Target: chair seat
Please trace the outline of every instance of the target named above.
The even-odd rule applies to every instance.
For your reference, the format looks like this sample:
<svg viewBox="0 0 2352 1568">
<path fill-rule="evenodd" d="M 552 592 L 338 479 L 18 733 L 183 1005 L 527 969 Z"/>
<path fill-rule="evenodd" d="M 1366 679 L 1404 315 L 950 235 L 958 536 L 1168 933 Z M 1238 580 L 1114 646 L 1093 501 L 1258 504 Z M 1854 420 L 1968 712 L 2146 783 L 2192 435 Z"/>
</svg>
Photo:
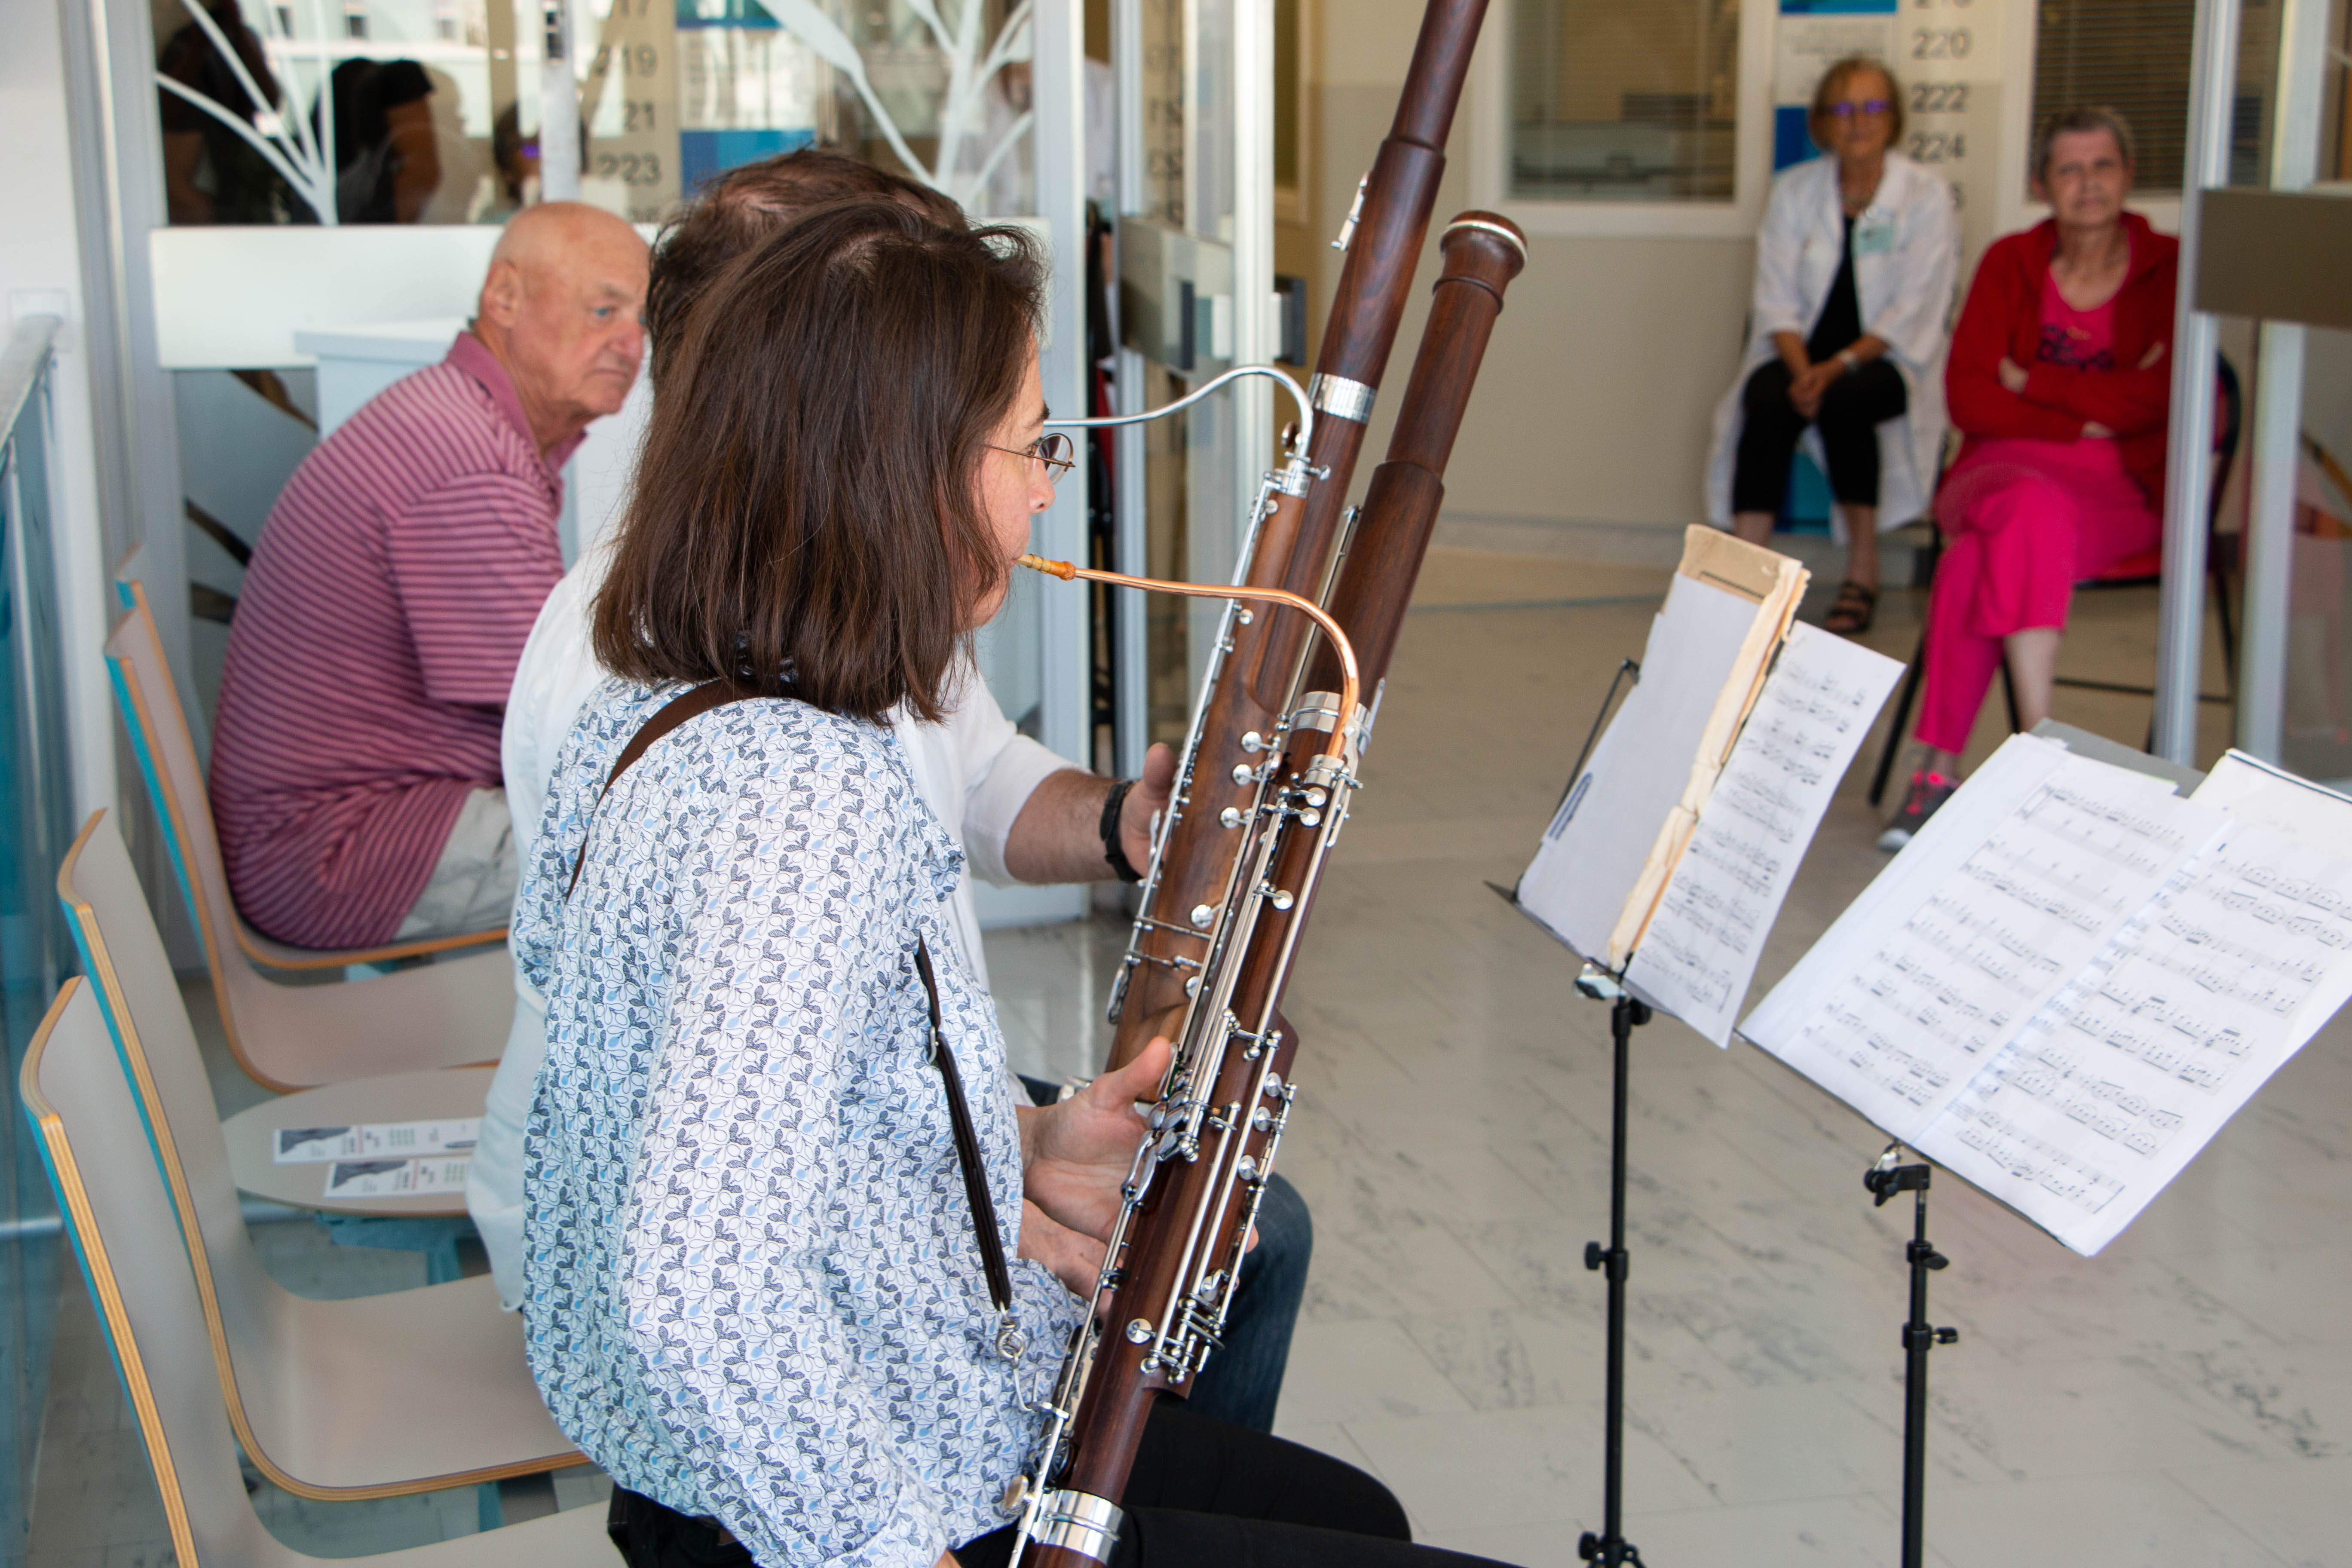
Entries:
<svg viewBox="0 0 2352 1568">
<path fill-rule="evenodd" d="M 513 961 L 503 947 L 369 979 L 328 985 L 279 985 L 257 979 L 239 988 L 248 1016 L 266 1003 L 268 1033 L 248 1028 L 245 1041 L 247 1071 L 280 1091 L 386 1075 L 388 1068 L 414 1070 L 494 1064 L 503 1052 L 515 1005 Z"/>
<path fill-rule="evenodd" d="M 555 1426 L 538 1394 L 526 1361 L 521 1315 L 501 1311 L 494 1280 L 486 1275 L 405 1291 L 332 1301 L 296 1298 L 279 1304 L 274 1345 L 236 1348 L 239 1394 L 255 1436 L 271 1465 L 300 1481 L 302 1489 L 361 1494 L 390 1477 L 402 1478 L 401 1492 L 419 1490 L 418 1481 L 441 1476 L 469 1481 L 541 1471 L 576 1461 L 574 1445 Z"/>
<path fill-rule="evenodd" d="M 495 1068 L 471 1068 L 395 1075 L 335 1084 L 265 1101 L 222 1121 L 231 1176 L 240 1191 L 275 1203 L 336 1213 L 383 1215 L 454 1215 L 467 1212 L 463 1192 L 332 1200 L 323 1194 L 330 1164 L 276 1163 L 276 1134 L 280 1129 L 330 1127 L 393 1121 L 456 1120 L 480 1117 Z"/>
</svg>

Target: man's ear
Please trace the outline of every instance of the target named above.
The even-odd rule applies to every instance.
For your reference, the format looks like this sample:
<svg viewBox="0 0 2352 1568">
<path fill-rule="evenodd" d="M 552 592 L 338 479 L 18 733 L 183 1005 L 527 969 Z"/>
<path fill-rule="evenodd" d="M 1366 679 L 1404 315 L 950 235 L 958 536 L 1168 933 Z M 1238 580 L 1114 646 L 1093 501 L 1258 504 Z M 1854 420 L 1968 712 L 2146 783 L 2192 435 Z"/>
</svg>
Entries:
<svg viewBox="0 0 2352 1568">
<path fill-rule="evenodd" d="M 520 268 L 510 259 L 493 260 L 482 289 L 478 307 L 479 316 L 502 327 L 512 327 L 520 312 L 523 292 L 523 281 Z"/>
</svg>

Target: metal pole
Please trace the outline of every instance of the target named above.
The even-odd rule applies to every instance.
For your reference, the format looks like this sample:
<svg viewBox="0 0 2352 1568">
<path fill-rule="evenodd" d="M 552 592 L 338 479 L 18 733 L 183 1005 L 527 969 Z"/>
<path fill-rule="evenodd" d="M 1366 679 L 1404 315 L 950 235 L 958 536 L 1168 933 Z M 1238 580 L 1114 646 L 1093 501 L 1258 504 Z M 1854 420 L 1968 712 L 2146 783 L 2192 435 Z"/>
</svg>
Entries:
<svg viewBox="0 0 2352 1568">
<path fill-rule="evenodd" d="M 2192 47 L 2190 99 L 2183 174 L 2159 617 L 2153 751 L 2182 765 L 2195 764 L 2206 560 L 2207 497 L 2213 429 L 2214 362 L 2219 335 L 2215 317 L 2195 310 L 2202 191 L 2228 179 L 2241 0 L 2198 0 Z"/>
<path fill-rule="evenodd" d="M 2260 328 L 2247 525 L 2243 616 L 2236 707 L 2237 744 L 2273 763 L 2282 760 L 2286 679 L 2288 613 L 2306 329 L 2299 323 L 2266 321 Z M 2273 112 L 2270 184 L 2276 190 L 2305 189 L 2315 179 L 2326 67 L 2328 6 L 2324 0 L 2284 0 Z"/>
<path fill-rule="evenodd" d="M 1579 1558 L 1610 1568 L 1640 1562 L 1639 1552 L 1623 1539 L 1622 1525 L 1623 1413 L 1626 1287 L 1630 1258 L 1625 1246 L 1630 1044 L 1633 1028 L 1649 1020 L 1651 1009 L 1620 989 L 1611 1010 L 1613 1056 L 1610 1245 L 1589 1242 L 1584 1258 L 1588 1269 L 1604 1271 L 1607 1283 L 1607 1331 L 1604 1424 L 1604 1521 L 1601 1533 L 1584 1532 L 1579 1543 Z"/>
<path fill-rule="evenodd" d="M 1111 29 L 1117 132 L 1117 207 L 1120 219 L 1143 213 L 1148 205 L 1143 130 L 1142 24 L 1140 0 L 1113 0 Z M 1112 590 L 1115 688 L 1114 702 L 1116 765 L 1120 777 L 1138 776 L 1150 742 L 1149 645 L 1146 601 L 1140 590 Z M 1148 543 L 1147 431 L 1140 426 L 1119 428 L 1115 437 L 1116 567 L 1125 574 L 1149 576 Z M 1115 359 L 1117 409 L 1129 414 L 1144 408 L 1148 395 L 1145 357 L 1124 345 L 1123 333 Z M 1121 281 L 1115 276 L 1107 280 L 1116 318 Z"/>
<path fill-rule="evenodd" d="M 1934 1253 L 1927 1238 L 1927 1185 L 1924 1178 L 1915 1193 L 1915 1237 L 1907 1251 L 1910 1267 L 1910 1315 L 1904 1332 L 1906 1359 L 1902 1562 L 1905 1568 L 1923 1568 L 1928 1361 L 1935 1333 L 1927 1317 L 1928 1276 Z"/>
</svg>

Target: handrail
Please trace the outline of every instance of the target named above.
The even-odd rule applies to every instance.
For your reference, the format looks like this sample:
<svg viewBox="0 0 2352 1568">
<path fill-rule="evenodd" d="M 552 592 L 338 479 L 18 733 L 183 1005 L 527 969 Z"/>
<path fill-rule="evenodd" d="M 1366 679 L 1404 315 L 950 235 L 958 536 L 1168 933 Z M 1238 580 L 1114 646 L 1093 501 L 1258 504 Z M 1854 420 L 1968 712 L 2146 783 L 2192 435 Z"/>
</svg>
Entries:
<svg viewBox="0 0 2352 1568">
<path fill-rule="evenodd" d="M 12 430 L 24 405 L 47 368 L 50 349 L 62 323 L 58 316 L 30 313 L 17 321 L 10 333 L 5 350 L 0 350 L 0 440 Z"/>
</svg>

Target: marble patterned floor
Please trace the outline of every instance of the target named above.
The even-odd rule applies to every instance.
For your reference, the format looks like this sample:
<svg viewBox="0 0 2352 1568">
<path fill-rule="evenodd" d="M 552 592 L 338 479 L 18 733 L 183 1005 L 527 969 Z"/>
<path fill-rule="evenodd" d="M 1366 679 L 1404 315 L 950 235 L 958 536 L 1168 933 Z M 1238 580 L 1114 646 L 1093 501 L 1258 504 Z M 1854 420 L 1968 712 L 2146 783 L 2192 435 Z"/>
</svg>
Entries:
<svg viewBox="0 0 2352 1568">
<path fill-rule="evenodd" d="M 1373 1468 L 1402 1497 L 1423 1540 L 1538 1568 L 1575 1563 L 1579 1533 L 1600 1524 L 1604 1287 L 1581 1253 L 1606 1232 L 1610 1066 L 1606 1008 L 1573 994 L 1575 963 L 1483 886 L 1515 879 L 1549 814 L 1616 658 L 1638 652 L 1664 574 L 1481 557 L 1434 562 L 1399 647 L 1357 811 L 1337 852 L 1286 1010 L 1302 1032 L 1301 1110 L 1281 1157 L 1315 1214 L 1316 1259 L 1278 1429 Z M 1950 1177 L 1931 1192 L 1931 1236 L 1953 1264 L 1934 1279 L 1932 1317 L 1962 1335 L 1934 1356 L 1927 1543 L 1950 1566 L 2352 1563 L 2352 1349 L 2343 1334 L 2352 1268 L 2352 1022 L 2319 1035 L 2122 1238 L 2087 1262 Z M 1633 1082 L 1626 1532 L 1650 1564 L 1888 1564 L 1897 1560 L 1907 1202 L 1874 1211 L 1859 1178 L 1885 1142 L 1851 1111 L 1747 1045 L 1722 1052 L 1664 1019 L 1639 1032 Z M 1073 1070 L 1098 1049 L 1091 994 L 1111 971 L 1121 935 L 1107 921 L 991 937 L 991 963 L 1009 1038 L 1034 1069 Z M 1859 767 L 1834 805 L 1776 930 L 1753 996 L 1788 968 L 1883 864 Z M 2153 657 L 2153 594 L 2085 596 L 2062 668 L 2113 681 L 2143 680 Z M 2058 717 L 2137 744 L 2145 734 L 2146 700 L 2063 690 Z M 1870 641 L 1907 658 L 1918 634 L 1914 596 L 1894 593 Z M 1992 703 L 1974 750 L 1996 745 L 2004 729 Z M 2219 708 L 2208 710 L 2206 757 L 2226 743 Z"/>
<path fill-rule="evenodd" d="M 1536 1568 L 1575 1563 L 1578 1534 L 1600 1522 L 1602 1286 L 1580 1256 L 1605 1231 L 1609 1079 L 1605 1011 L 1573 995 L 1574 963 L 1486 889 L 1525 864 L 1617 658 L 1638 652 L 1663 571 L 1437 552 L 1397 653 L 1363 793 L 1326 886 L 1288 1010 L 1303 1035 L 1301 1112 L 1282 1155 L 1317 1221 L 1316 1261 L 1278 1421 L 1282 1432 L 1373 1468 L 1403 1498 L 1423 1539 Z M 2087 1262 L 1953 1180 L 1934 1188 L 1931 1235 L 1953 1265 L 1936 1278 L 1933 1315 L 1962 1337 L 1935 1355 L 1928 1533 L 1931 1560 L 1958 1568 L 2352 1563 L 2352 1352 L 2341 1332 L 2352 1283 L 2352 1026 L 2338 1021 L 2304 1050 L 2132 1229 Z M 1859 1177 L 1884 1142 L 1845 1109 L 1744 1044 L 1722 1053 L 1664 1020 L 1640 1032 L 1633 1087 L 1627 1532 L 1650 1564 L 1886 1564 L 1896 1561 L 1906 1207 L 1873 1211 Z M 30 1561 L 40 1568 L 157 1568 L 170 1558 L 150 1479 L 78 1285 L 61 1321 Z M 1124 932 L 1108 915 L 1077 924 L 991 933 L 988 952 L 1009 1047 L 1024 1071 L 1091 1071 L 1106 1037 L 1099 1012 Z M 322 1506 L 257 1493 L 272 1531 L 307 1552 L 338 1557 L 469 1532 L 478 1516 L 473 1490 L 378 1504 Z M 1781 973 L 1882 866 L 1860 776 L 1847 780 L 1771 941 L 1759 987 Z M 326 1295 L 406 1288 L 423 1278 L 414 1256 L 330 1247 L 310 1224 L 259 1227 L 271 1267 L 294 1288 Z M 2085 599 L 2063 668 L 2108 680 L 2139 680 L 2153 660 L 2152 592 Z M 2145 733 L 2145 700 L 2062 691 L 2059 717 L 2130 742 Z M 1873 643 L 1906 658 L 1917 637 L 1916 595 L 1889 594 Z M 572 1471 L 555 1489 L 563 1506 L 593 1504 L 601 1478 Z M 2222 709 L 2208 710 L 2206 756 L 2223 744 Z M 1996 744 L 2002 726 L 1989 713 L 1974 750 Z"/>
</svg>

